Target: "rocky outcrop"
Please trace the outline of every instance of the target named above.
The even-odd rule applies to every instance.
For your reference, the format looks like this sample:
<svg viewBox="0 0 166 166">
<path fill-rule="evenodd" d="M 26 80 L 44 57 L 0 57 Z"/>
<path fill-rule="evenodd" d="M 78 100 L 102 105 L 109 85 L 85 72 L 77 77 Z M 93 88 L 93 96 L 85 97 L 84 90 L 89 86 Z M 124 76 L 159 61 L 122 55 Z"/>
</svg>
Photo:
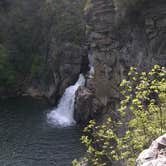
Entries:
<svg viewBox="0 0 166 166">
<path fill-rule="evenodd" d="M 103 107 L 102 103 L 98 100 L 90 90 L 84 87 L 80 87 L 77 91 L 76 95 L 75 104 L 75 112 L 74 117 L 77 123 L 82 125 L 83 123 L 84 125 L 89 122 L 90 119 L 96 119 L 98 115 L 100 115 Z"/>
<path fill-rule="evenodd" d="M 131 66 L 135 66 L 140 70 L 146 70 L 155 64 L 159 64 L 166 67 L 166 49 L 165 47 L 166 43 L 165 36 L 166 28 L 165 15 L 166 4 L 164 0 L 160 0 L 158 1 L 154 0 L 152 1 L 146 0 L 133 3 L 124 4 L 120 1 L 114 0 L 91 0 L 89 3 L 90 8 L 86 7 L 87 35 L 88 39 L 89 51 L 92 60 L 92 64 L 94 68 L 94 76 L 93 80 L 89 80 L 91 83 L 91 87 L 88 86 L 89 84 L 87 83 L 87 88 L 92 88 L 93 84 L 94 95 L 99 99 L 102 104 L 106 106 L 108 111 L 111 110 L 116 110 L 120 98 L 119 93 L 119 84 L 121 80 L 125 77 L 130 67 Z"/>
<path fill-rule="evenodd" d="M 149 148 L 149 149 L 144 150 L 139 156 L 136 162 L 136 165 L 139 166 L 162 166 L 166 165 L 166 134 L 162 135 L 164 136 L 161 136 L 154 141 L 152 143 L 150 147 Z"/>
<path fill-rule="evenodd" d="M 53 43 L 51 47 L 52 51 L 50 54 L 48 64 L 49 62 L 49 76 L 46 84 L 42 82 L 39 82 L 36 87 L 36 83 L 31 82 L 31 86 L 28 85 L 26 90 L 25 93 L 31 96 L 36 97 L 42 97 L 42 96 L 50 100 L 48 101 L 54 104 L 57 98 L 62 95 L 67 87 L 75 82 L 81 70 L 82 64 L 82 59 L 85 55 L 85 53 L 84 49 L 77 45 L 75 45 L 71 43 L 62 43 L 64 44 L 58 47 L 56 43 Z"/>
</svg>

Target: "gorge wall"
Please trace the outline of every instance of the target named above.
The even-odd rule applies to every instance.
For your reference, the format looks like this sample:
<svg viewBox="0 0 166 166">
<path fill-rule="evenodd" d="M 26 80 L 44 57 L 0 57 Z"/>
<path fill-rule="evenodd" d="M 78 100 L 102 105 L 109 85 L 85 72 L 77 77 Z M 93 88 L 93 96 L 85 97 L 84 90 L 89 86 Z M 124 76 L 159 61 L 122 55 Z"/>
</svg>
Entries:
<svg viewBox="0 0 166 166">
<path fill-rule="evenodd" d="M 75 82 L 80 72 L 86 73 L 89 68 L 87 57 L 90 56 L 90 65 L 94 70 L 90 76 L 87 76 L 86 87 L 81 89 L 77 92 L 76 103 L 76 110 L 75 114 L 77 121 L 83 121 L 94 116 L 98 112 L 103 111 L 115 110 L 119 101 L 119 83 L 126 75 L 130 66 L 136 66 L 140 70 L 146 70 L 155 64 L 166 65 L 166 50 L 165 46 L 166 24 L 165 15 L 166 4 L 164 0 L 123 0 L 87 0 L 86 6 L 83 0 L 74 1 L 70 0 L 40 0 L 42 1 L 34 0 L 25 1 L 17 0 L 3 0 L 0 4 L 0 77 L 0 96 L 10 96 L 10 94 L 21 94 L 42 97 L 46 97 L 53 105 L 63 93 L 66 87 L 67 87 Z M 80 118 L 85 113 L 82 107 L 86 102 L 88 113 L 82 120 Z"/>
<path fill-rule="evenodd" d="M 166 2 L 163 0 L 156 1 L 156 0 L 131 1 L 107 0 L 88 0 L 85 8 L 86 24 L 88 46 L 88 50 L 92 60 L 92 65 L 94 68 L 94 72 L 93 77 L 87 79 L 87 84 L 85 89 L 83 90 L 92 93 L 94 97 L 103 107 L 102 111 L 106 111 L 111 112 L 111 110 L 116 110 L 120 99 L 119 90 L 119 83 L 126 75 L 130 67 L 134 66 L 140 70 L 146 70 L 155 64 L 166 66 Z M 81 101 L 87 101 L 87 95 L 77 95 L 76 106 L 78 114 L 84 115 L 84 108 L 79 106 Z M 93 112 L 95 113 L 97 109 L 96 107 L 91 110 L 90 118 Z M 81 121 L 78 117 L 78 122 Z"/>
<path fill-rule="evenodd" d="M 80 0 L 79 1 L 65 0 L 40 0 L 42 1 L 34 0 L 25 1 L 19 0 L 2 0 L 0 3 L 0 74 L 0 97 L 6 97 L 20 95 L 29 95 L 35 97 L 46 97 L 53 105 L 68 86 L 76 81 L 79 73 L 86 70 L 86 62 L 87 64 L 86 55 L 84 50 L 85 36 L 85 26 L 83 18 L 83 7 L 84 1 Z"/>
</svg>

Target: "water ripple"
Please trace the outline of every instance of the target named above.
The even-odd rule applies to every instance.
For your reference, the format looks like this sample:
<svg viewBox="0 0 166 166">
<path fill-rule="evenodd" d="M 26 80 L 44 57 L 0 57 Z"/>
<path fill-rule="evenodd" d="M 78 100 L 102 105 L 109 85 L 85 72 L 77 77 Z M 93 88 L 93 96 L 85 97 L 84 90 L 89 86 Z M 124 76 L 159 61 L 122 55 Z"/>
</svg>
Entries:
<svg viewBox="0 0 166 166">
<path fill-rule="evenodd" d="M 83 149 L 80 144 L 79 137 L 80 139 L 80 131 L 76 127 L 72 127 L 63 129 L 57 128 L 53 128 L 46 123 L 45 118 L 47 112 L 45 111 L 48 107 L 43 105 L 35 101 L 25 99 L 24 101 L 20 101 L 20 99 L 12 100 L 0 102 L 0 166 L 70 166 L 72 160 L 76 157 L 81 157 Z"/>
</svg>

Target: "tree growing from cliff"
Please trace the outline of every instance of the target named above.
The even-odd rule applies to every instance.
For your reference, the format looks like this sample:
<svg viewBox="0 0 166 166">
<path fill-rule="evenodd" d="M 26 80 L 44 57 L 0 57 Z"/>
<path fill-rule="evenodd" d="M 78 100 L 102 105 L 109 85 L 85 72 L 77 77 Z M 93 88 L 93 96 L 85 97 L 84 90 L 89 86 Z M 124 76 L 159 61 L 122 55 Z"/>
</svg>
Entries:
<svg viewBox="0 0 166 166">
<path fill-rule="evenodd" d="M 83 161 L 88 163 L 93 166 L 99 166 L 110 165 L 110 163 L 117 161 L 126 162 L 126 166 L 134 166 L 136 158 L 141 151 L 149 145 L 152 140 L 166 132 L 166 69 L 157 65 L 156 65 L 148 72 L 143 72 L 141 73 L 137 72 L 136 68 L 132 67 L 128 75 L 128 79 L 122 81 L 120 85 L 122 89 L 121 93 L 124 99 L 120 103 L 119 114 L 121 115 L 121 119 L 115 122 L 110 117 L 106 120 L 101 125 L 97 125 L 95 121 L 90 121 L 89 125 L 85 127 L 84 131 L 85 135 L 81 139 L 85 145 L 87 149 L 87 157 L 84 158 Z M 75 166 L 79 166 L 79 164 L 75 159 L 72 164 Z M 118 131 L 124 131 L 123 133 Z"/>
</svg>

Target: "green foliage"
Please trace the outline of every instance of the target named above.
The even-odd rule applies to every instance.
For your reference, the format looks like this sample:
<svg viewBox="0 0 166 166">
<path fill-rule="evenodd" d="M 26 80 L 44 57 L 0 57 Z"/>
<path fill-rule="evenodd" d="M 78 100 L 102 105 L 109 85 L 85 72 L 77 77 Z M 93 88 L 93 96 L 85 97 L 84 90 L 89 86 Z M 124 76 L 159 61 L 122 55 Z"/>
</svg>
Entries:
<svg viewBox="0 0 166 166">
<path fill-rule="evenodd" d="M 124 99 L 120 103 L 119 114 L 121 115 L 121 119 L 115 122 L 109 117 L 105 122 L 98 126 L 95 121 L 90 121 L 89 125 L 85 127 L 84 131 L 85 135 L 83 135 L 81 139 L 83 144 L 85 145 L 87 149 L 88 157 L 86 157 L 86 161 L 93 166 L 101 166 L 108 165 L 116 160 L 126 162 L 127 166 L 135 166 L 135 160 L 139 153 L 150 144 L 152 140 L 166 132 L 166 69 L 156 65 L 147 73 L 146 72 L 138 73 L 137 70 L 133 66 L 128 74 L 128 79 L 122 81 L 120 85 L 122 89 L 121 93 Z M 117 131 L 124 131 L 123 135 Z"/>
<path fill-rule="evenodd" d="M 43 57 L 35 54 L 34 56 L 33 54 L 33 58 L 30 72 L 32 77 L 32 78 L 36 78 L 40 77 L 41 71 L 42 73 L 43 61 L 44 63 Z"/>
<path fill-rule="evenodd" d="M 6 1 L 0 4 L 0 43 L 4 45 L 8 49 L 7 53 L 1 53 L 2 49 L 0 47 L 0 79 L 1 89 L 6 89 L 8 92 L 8 84 L 13 85 L 15 80 L 18 86 L 14 87 L 20 89 L 28 86 L 28 84 L 34 84 L 39 87 L 41 83 L 43 87 L 48 87 L 53 80 L 54 79 L 53 74 L 55 72 L 59 73 L 59 67 L 53 67 L 60 64 L 61 55 L 70 52 L 69 53 L 80 47 L 80 51 L 85 40 L 85 29 L 83 16 L 83 8 L 84 0 L 72 1 L 74 0 L 59 0 L 53 1 L 39 0 L 30 0 L 26 1 L 18 0 L 11 1 Z M 70 43 L 75 49 L 70 49 L 66 51 L 64 47 Z M 11 88 L 15 91 L 17 89 Z"/>
<path fill-rule="evenodd" d="M 82 1 L 75 1 L 69 0 L 67 1 L 57 0 L 54 5 L 55 7 L 55 14 L 56 26 L 54 27 L 56 35 L 56 39 L 58 43 L 59 42 L 63 44 L 65 42 L 71 42 L 74 44 L 78 45 L 82 44 L 83 41 L 84 43 L 85 37 L 85 25 L 83 17 L 84 13 L 83 12 L 83 8 L 84 0 Z"/>
<path fill-rule="evenodd" d="M 124 98 L 121 102 L 121 106 L 119 110 L 123 117 L 127 116 L 127 112 L 130 111 L 132 116 L 130 120 L 127 124 L 128 129 L 125 134 L 123 138 L 121 138 L 122 144 L 126 144 L 128 146 L 119 150 L 122 152 L 128 151 L 133 153 L 127 155 L 129 165 L 134 165 L 133 161 L 142 150 L 148 146 L 153 139 L 163 134 L 166 130 L 166 69 L 156 65 L 147 73 L 145 72 L 140 73 L 140 75 L 137 71 L 133 66 L 128 74 L 128 80 L 123 80 L 121 84 L 122 89 L 122 94 Z M 127 139 L 127 143 L 126 143 L 124 139 Z M 122 155 L 123 158 L 123 152 Z"/>
<path fill-rule="evenodd" d="M 37 54 L 35 54 L 31 57 L 33 57 L 30 71 L 31 78 L 34 80 L 38 80 L 39 82 L 39 79 L 42 83 L 42 84 L 46 85 L 50 83 L 48 82 L 51 81 L 53 77 L 51 70 L 48 68 L 48 64 L 45 63 L 44 57 Z"/>
<path fill-rule="evenodd" d="M 16 74 L 13 70 L 10 63 L 9 64 L 8 57 L 8 52 L 6 48 L 4 46 L 0 45 L 0 84 L 1 88 L 3 85 L 3 87 L 10 86 L 14 85 L 16 81 Z"/>
</svg>

